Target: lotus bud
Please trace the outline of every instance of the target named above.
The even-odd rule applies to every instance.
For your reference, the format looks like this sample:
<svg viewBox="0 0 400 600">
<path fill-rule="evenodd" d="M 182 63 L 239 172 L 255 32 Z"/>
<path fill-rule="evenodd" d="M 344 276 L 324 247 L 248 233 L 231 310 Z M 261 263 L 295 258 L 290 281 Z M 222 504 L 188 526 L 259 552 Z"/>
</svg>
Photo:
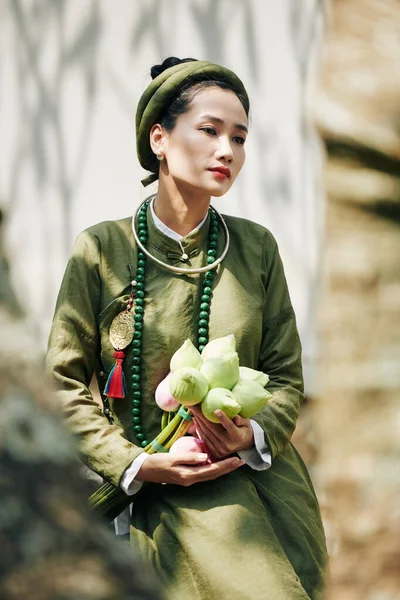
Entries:
<svg viewBox="0 0 400 600">
<path fill-rule="evenodd" d="M 186 406 L 190 406 L 200 403 L 208 392 L 209 387 L 207 379 L 201 372 L 194 368 L 190 367 L 184 367 L 186 368 L 181 368 L 171 374 L 169 381 L 169 389 L 171 394 L 177 401 Z"/>
<path fill-rule="evenodd" d="M 170 364 L 170 370 L 173 372 L 181 368 L 187 367 L 191 367 L 199 370 L 203 363 L 203 360 L 199 352 L 193 344 L 188 338 L 183 344 L 174 354 L 171 359 Z"/>
<path fill-rule="evenodd" d="M 169 381 L 171 374 L 169 373 L 159 384 L 156 389 L 155 394 L 155 400 L 158 406 L 163 410 L 168 412 L 175 411 L 179 408 L 180 404 L 172 395 L 169 388 Z"/>
<path fill-rule="evenodd" d="M 232 389 L 232 393 L 241 407 L 239 414 L 245 418 L 250 418 L 257 414 L 264 406 L 273 395 L 263 388 L 260 384 L 255 381 L 247 380 L 240 380 Z"/>
<path fill-rule="evenodd" d="M 239 369 L 240 375 L 240 379 L 245 380 L 250 380 L 255 381 L 261 385 L 262 387 L 266 386 L 270 379 L 268 375 L 260 371 L 255 370 L 244 366 L 240 366 Z"/>
<path fill-rule="evenodd" d="M 239 381 L 239 360 L 237 352 L 231 352 L 219 357 L 214 357 L 209 359 L 204 362 L 200 370 L 200 371 L 208 380 L 210 389 L 215 388 L 225 388 L 230 390 Z"/>
<path fill-rule="evenodd" d="M 217 416 L 214 414 L 216 410 L 221 410 L 231 419 L 238 415 L 241 409 L 240 405 L 236 400 L 232 392 L 225 388 L 215 388 L 210 390 L 202 402 L 201 407 L 203 415 L 210 421 L 216 423 L 220 422 Z"/>
<path fill-rule="evenodd" d="M 205 442 L 197 437 L 188 436 L 184 436 L 176 440 L 171 446 L 169 453 L 175 455 L 183 454 L 188 453 L 196 453 L 205 454 L 209 457 L 205 460 L 204 464 L 211 462 L 210 457 L 210 453 Z"/>
<path fill-rule="evenodd" d="M 232 334 L 227 335 L 227 336 L 215 339 L 206 344 L 201 354 L 204 361 L 208 360 L 208 359 L 221 356 L 228 353 L 236 352 L 235 336 Z"/>
</svg>

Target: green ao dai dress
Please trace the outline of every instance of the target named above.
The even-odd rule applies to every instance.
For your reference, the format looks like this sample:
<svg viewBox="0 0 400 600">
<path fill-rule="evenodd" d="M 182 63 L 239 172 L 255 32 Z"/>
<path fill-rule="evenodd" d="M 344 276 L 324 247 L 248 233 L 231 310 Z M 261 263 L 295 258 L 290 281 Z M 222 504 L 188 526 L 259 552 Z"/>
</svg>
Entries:
<svg viewBox="0 0 400 600">
<path fill-rule="evenodd" d="M 327 555 L 318 503 L 306 467 L 290 441 L 303 397 L 300 341 L 277 246 L 272 234 L 261 226 L 244 219 L 225 217 L 232 238 L 229 250 L 214 279 L 209 328 L 209 340 L 234 333 L 240 364 L 266 372 L 271 377 L 267 388 L 273 395 L 272 401 L 253 419 L 262 427 L 272 458 L 272 466 L 266 471 L 257 471 L 246 465 L 218 479 L 189 487 L 150 484 L 135 498 L 131 521 L 131 541 L 163 584 L 169 600 L 301 600 L 321 598 Z M 88 389 L 94 372 L 102 391 L 114 361 L 109 330 L 113 318 L 124 309 L 129 298 L 137 260 L 137 248 L 132 233 L 131 218 L 97 224 L 85 231 L 78 237 L 61 286 L 49 342 L 47 369 L 66 413 L 67 422 L 79 439 L 81 457 L 89 467 L 116 485 L 120 484 L 125 471 L 143 450 L 135 439 L 131 417 L 131 391 L 125 399 L 110 400 L 114 423 L 109 423 Z M 154 400 L 155 387 L 168 374 L 170 357 L 187 338 L 196 340 L 202 275 L 176 275 L 148 260 L 145 281 L 145 304 L 142 351 L 142 422 L 147 439 L 153 439 L 160 431 L 160 410 Z M 178 243 L 156 228 L 149 209 L 148 214 L 149 249 L 153 255 L 171 264 L 181 265 L 182 251 Z M 203 266 L 206 261 L 207 240 L 210 218 L 204 224 L 180 241 L 192 267 Z M 128 351 L 124 364 L 125 378 L 130 381 L 131 356 Z M 225 240 L 221 227 L 218 252 L 222 252 Z"/>
</svg>

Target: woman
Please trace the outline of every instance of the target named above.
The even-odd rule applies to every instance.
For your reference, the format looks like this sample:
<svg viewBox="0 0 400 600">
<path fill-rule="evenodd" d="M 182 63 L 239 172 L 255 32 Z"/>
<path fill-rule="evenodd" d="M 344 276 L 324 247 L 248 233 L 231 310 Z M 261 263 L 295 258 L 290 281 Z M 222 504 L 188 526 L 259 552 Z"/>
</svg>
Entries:
<svg viewBox="0 0 400 600">
<path fill-rule="evenodd" d="M 130 528 L 131 540 L 165 586 L 168 599 L 241 599 L 296 600 L 320 597 L 326 558 L 325 544 L 317 501 L 305 465 L 289 441 L 294 428 L 302 396 L 301 350 L 293 312 L 275 240 L 268 230 L 250 221 L 231 217 L 218 218 L 210 208 L 210 197 L 226 194 L 244 164 L 249 105 L 246 89 L 234 73 L 210 62 L 170 58 L 152 69 L 153 80 L 139 102 L 136 119 L 138 156 L 142 166 L 153 173 L 143 184 L 159 179 L 157 195 L 142 206 L 133 220 L 100 223 L 79 235 L 60 290 L 49 346 L 47 365 L 57 386 L 71 427 L 79 437 L 82 457 L 91 468 L 129 494 L 135 494 L 143 482 L 148 482 L 134 502 Z M 211 424 L 194 408 L 195 427 L 218 461 L 204 466 L 204 455 L 144 454 L 142 448 L 160 432 L 160 410 L 154 401 L 155 388 L 168 372 L 170 357 L 188 337 L 201 349 L 208 340 L 234 333 L 240 364 L 269 373 L 272 399 L 252 421 L 237 416 L 233 422 L 219 413 L 220 424 Z M 94 372 L 102 390 L 117 359 L 129 384 L 125 398 L 111 398 L 107 410 L 110 423 L 87 389 Z M 131 345 L 119 348 L 110 332 L 112 322 L 126 314 L 136 322 Z"/>
</svg>

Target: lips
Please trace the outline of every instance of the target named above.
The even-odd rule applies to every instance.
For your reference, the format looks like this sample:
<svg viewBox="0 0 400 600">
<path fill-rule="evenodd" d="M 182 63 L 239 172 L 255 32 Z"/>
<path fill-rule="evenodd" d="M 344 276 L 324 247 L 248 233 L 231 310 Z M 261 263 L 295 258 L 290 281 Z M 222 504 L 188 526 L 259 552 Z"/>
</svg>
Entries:
<svg viewBox="0 0 400 600">
<path fill-rule="evenodd" d="M 219 167 L 210 168 L 209 170 L 213 172 L 215 172 L 222 173 L 220 174 L 227 176 L 225 177 L 229 177 L 231 176 L 231 172 L 229 168 L 221 166 L 217 166 Z"/>
</svg>

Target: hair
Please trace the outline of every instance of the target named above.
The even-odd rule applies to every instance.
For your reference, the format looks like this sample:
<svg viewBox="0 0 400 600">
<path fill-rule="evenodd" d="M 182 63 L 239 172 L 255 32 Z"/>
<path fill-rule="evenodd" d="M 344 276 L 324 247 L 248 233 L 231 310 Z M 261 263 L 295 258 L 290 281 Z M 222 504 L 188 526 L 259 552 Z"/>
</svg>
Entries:
<svg viewBox="0 0 400 600">
<path fill-rule="evenodd" d="M 250 109 L 248 98 L 236 90 L 235 90 L 231 82 L 227 79 L 206 74 L 200 74 L 192 76 L 189 82 L 184 83 L 178 87 L 175 95 L 169 105 L 165 107 L 158 120 L 165 130 L 170 131 L 174 128 L 178 117 L 188 111 L 191 102 L 197 93 L 204 89 L 211 87 L 216 87 L 233 92 L 239 99 L 248 117 Z M 180 59 L 176 57 L 169 57 L 164 60 L 162 64 L 152 66 L 150 73 L 153 80 L 167 69 L 182 63 L 198 61 L 197 59 L 191 58 Z M 159 163 L 154 154 L 154 172 L 158 173 Z"/>
</svg>

